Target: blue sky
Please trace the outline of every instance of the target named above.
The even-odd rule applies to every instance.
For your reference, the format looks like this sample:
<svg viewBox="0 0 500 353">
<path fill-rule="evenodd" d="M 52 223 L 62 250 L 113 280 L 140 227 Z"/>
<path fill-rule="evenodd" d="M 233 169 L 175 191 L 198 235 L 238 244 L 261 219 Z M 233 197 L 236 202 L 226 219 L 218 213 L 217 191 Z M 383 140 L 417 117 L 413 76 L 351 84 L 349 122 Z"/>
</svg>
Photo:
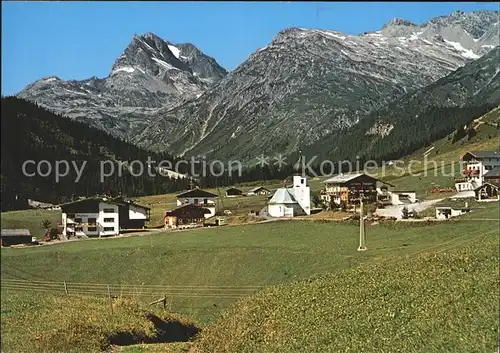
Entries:
<svg viewBox="0 0 500 353">
<path fill-rule="evenodd" d="M 482 9 L 499 10 L 498 3 L 452 3 L 446 2 L 432 3 L 330 2 L 143 2 L 2 2 L 2 95 L 15 94 L 31 82 L 42 77 L 54 75 L 64 79 L 83 79 L 93 76 L 106 77 L 114 61 L 130 42 L 134 34 L 153 32 L 162 38 L 175 43 L 191 42 L 226 68 L 232 70 L 257 49 L 269 43 L 280 30 L 290 27 L 302 27 L 338 30 L 350 34 L 377 30 L 390 19 L 398 16 L 420 24 L 433 17 L 446 14 L 456 10 L 470 11 Z"/>
</svg>

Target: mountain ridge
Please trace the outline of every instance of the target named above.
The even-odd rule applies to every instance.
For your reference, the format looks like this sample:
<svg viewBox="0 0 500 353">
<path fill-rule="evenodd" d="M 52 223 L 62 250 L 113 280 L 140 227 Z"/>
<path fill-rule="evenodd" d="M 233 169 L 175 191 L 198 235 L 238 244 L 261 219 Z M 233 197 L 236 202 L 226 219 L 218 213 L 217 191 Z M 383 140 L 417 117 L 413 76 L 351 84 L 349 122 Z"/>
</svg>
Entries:
<svg viewBox="0 0 500 353">
<path fill-rule="evenodd" d="M 341 32 L 293 27 L 280 31 L 270 43 L 257 51 L 200 98 L 161 114 L 164 121 L 159 121 L 136 136 L 136 143 L 144 147 L 154 149 L 166 148 L 179 155 L 205 155 L 215 159 L 241 158 L 250 159 L 261 153 L 278 152 L 288 154 L 298 149 L 300 144 L 309 144 L 327 135 L 333 130 L 356 124 L 362 117 L 407 93 L 432 83 L 477 58 L 498 44 L 498 38 L 487 48 L 483 48 L 484 42 L 475 40 L 464 30 L 456 26 L 444 27 L 438 22 L 429 21 L 421 26 L 415 26 L 393 20 L 381 30 L 357 35 L 348 35 Z M 468 18 L 484 17 L 489 26 L 482 26 L 484 34 L 496 27 L 489 21 L 498 19 L 494 12 L 485 14 L 464 14 L 458 21 L 467 22 Z"/>
<path fill-rule="evenodd" d="M 145 101 L 144 106 L 120 106 L 104 97 L 99 97 L 99 103 L 81 104 L 84 95 L 76 95 L 61 102 L 49 97 L 58 93 L 42 91 L 32 95 L 26 92 L 21 97 L 41 102 L 47 107 L 65 115 L 73 108 L 73 117 L 87 120 L 92 124 L 125 138 L 143 148 L 189 156 L 205 155 L 210 159 L 222 159 L 235 158 L 249 160 L 262 153 L 293 153 L 302 145 L 309 145 L 336 131 L 356 124 L 366 116 L 408 93 L 426 86 L 487 53 L 498 44 L 498 36 L 493 36 L 498 27 L 498 11 L 479 11 L 467 13 L 457 11 L 451 14 L 437 17 L 419 25 L 403 19 L 393 19 L 377 31 L 352 36 L 336 31 L 292 27 L 279 31 L 268 45 L 258 49 L 231 72 L 223 71 L 207 55 L 201 68 L 194 63 L 195 49 L 191 60 L 178 60 L 169 45 L 188 53 L 189 43 L 173 45 L 151 33 L 143 35 L 142 40 L 131 41 L 133 57 L 116 61 L 117 77 L 126 78 L 128 93 L 121 100 Z M 130 81 L 137 73 L 133 61 L 151 51 L 149 47 L 156 48 L 154 59 L 147 61 L 151 76 L 163 78 L 162 67 L 169 72 L 162 97 L 153 96 L 137 97 Z M 102 82 L 95 78 L 90 85 L 99 88 Z M 188 92 L 186 96 L 178 95 L 179 91 Z M 169 104 L 159 103 L 168 98 Z M 116 81 L 124 87 L 125 82 Z"/>
</svg>

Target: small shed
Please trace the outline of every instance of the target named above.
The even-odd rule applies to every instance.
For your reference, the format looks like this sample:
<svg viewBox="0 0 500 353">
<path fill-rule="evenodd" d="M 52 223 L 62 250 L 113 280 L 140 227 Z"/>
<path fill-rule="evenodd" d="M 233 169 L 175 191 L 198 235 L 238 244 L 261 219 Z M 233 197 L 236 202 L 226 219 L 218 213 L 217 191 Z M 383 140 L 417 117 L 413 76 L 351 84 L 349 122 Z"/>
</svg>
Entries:
<svg viewBox="0 0 500 353">
<path fill-rule="evenodd" d="M 28 229 L 1 229 L 1 236 L 0 238 L 1 246 L 7 246 L 23 244 L 33 244 L 33 237 Z"/>
<path fill-rule="evenodd" d="M 401 205 L 415 203 L 417 202 L 416 193 L 415 191 L 393 191 L 389 192 L 391 199 L 392 204 L 395 205 Z"/>
<path fill-rule="evenodd" d="M 210 210 L 197 206 L 193 204 L 188 204 L 188 205 L 178 208 L 172 211 L 165 212 L 164 224 L 166 229 L 177 229 L 192 228 L 203 227 L 205 219 L 205 214 L 210 214 Z"/>
<path fill-rule="evenodd" d="M 232 187 L 226 190 L 226 197 L 232 197 L 241 196 L 243 194 L 242 190 L 235 188 L 236 187 Z"/>
<path fill-rule="evenodd" d="M 500 200 L 500 198 L 499 187 L 491 183 L 487 182 L 485 183 L 474 190 L 477 201 L 496 201 Z"/>
<path fill-rule="evenodd" d="M 435 208 L 436 214 L 436 219 L 440 219 L 442 220 L 454 217 L 456 217 L 469 212 L 471 211 L 470 208 L 466 207 L 462 208 L 444 207 L 437 207 Z"/>
<path fill-rule="evenodd" d="M 247 195 L 270 195 L 271 193 L 271 191 L 264 187 L 261 186 L 253 188 L 247 192 Z"/>
</svg>

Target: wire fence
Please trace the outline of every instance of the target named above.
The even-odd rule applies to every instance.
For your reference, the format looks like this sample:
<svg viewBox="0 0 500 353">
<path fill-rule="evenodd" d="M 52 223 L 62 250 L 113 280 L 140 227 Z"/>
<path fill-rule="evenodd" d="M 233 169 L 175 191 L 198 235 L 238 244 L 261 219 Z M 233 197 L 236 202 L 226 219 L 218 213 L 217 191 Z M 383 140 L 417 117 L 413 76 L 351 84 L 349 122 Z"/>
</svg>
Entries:
<svg viewBox="0 0 500 353">
<path fill-rule="evenodd" d="M 150 297 L 167 296 L 173 298 L 207 298 L 238 299 L 246 297 L 263 288 L 262 286 L 181 286 L 147 285 L 109 284 L 46 281 L 13 279 L 1 279 L 1 285 L 2 289 L 32 292 L 41 292 L 59 294 L 64 294 L 104 296 L 145 296 Z"/>
</svg>

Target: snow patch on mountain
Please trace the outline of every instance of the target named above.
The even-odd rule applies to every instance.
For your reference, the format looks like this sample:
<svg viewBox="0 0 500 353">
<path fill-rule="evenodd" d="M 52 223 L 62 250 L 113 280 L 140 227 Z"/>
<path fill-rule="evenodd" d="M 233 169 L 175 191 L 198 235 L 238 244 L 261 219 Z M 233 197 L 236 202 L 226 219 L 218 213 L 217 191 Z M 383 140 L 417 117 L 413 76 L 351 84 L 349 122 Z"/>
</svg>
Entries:
<svg viewBox="0 0 500 353">
<path fill-rule="evenodd" d="M 460 43 L 451 41 L 444 39 L 445 43 L 446 43 L 452 46 L 458 51 L 464 52 L 460 54 L 467 58 L 474 59 L 478 59 L 480 56 L 474 53 L 473 51 L 469 49 L 465 49 Z"/>
<path fill-rule="evenodd" d="M 154 57 L 152 57 L 152 61 L 153 60 L 161 66 L 169 70 L 179 70 L 179 69 L 173 66 L 162 60 L 158 59 Z"/>
<path fill-rule="evenodd" d="M 180 49 L 172 45 L 168 45 L 169 50 L 170 50 L 175 57 L 179 59 L 180 57 Z"/>
<path fill-rule="evenodd" d="M 120 67 L 122 68 L 118 68 L 112 71 L 111 74 L 112 75 L 118 72 L 123 72 L 132 73 L 136 70 L 132 67 Z"/>
</svg>

